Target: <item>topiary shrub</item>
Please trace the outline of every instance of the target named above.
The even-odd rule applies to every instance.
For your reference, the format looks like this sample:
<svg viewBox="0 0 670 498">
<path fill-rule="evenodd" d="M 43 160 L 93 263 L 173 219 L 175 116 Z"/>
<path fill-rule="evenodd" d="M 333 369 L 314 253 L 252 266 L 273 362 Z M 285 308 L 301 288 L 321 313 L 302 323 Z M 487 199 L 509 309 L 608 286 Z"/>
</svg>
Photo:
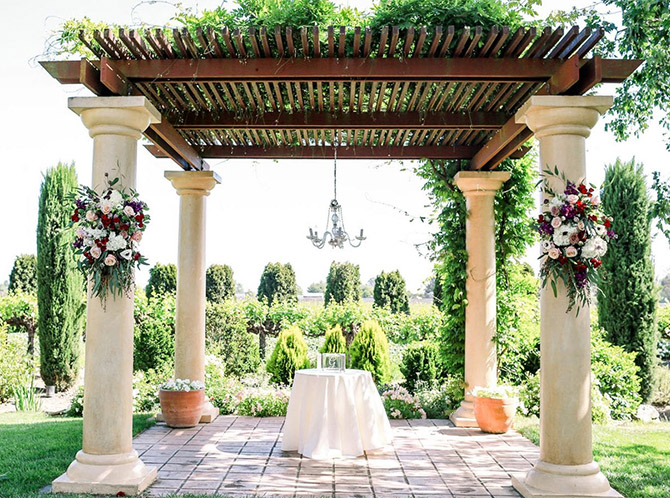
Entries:
<svg viewBox="0 0 670 498">
<path fill-rule="evenodd" d="M 134 371 L 144 371 L 160 368 L 166 363 L 172 363 L 174 358 L 176 298 L 170 294 L 156 294 L 153 298 L 149 298 L 139 290 L 135 295 L 134 318 L 135 322 L 134 333 Z"/>
<path fill-rule="evenodd" d="M 350 360 L 352 368 L 366 370 L 370 371 L 376 384 L 384 384 L 390 380 L 390 367 L 389 346 L 387 338 L 383 331 L 377 322 L 371 321 L 365 321 L 350 346 Z"/>
<path fill-rule="evenodd" d="M 261 362 L 258 343 L 253 335 L 247 331 L 247 324 L 243 309 L 233 301 L 227 301 L 220 304 L 208 304 L 206 310 L 206 342 L 209 349 L 224 360 L 226 375 L 240 376 L 257 370 Z"/>
<path fill-rule="evenodd" d="M 165 294 L 176 294 L 177 280 L 177 269 L 175 264 L 165 264 L 157 263 L 149 270 L 150 275 L 146 289 L 146 294 L 149 299 L 156 295 Z"/>
<path fill-rule="evenodd" d="M 320 350 L 321 353 L 346 353 L 347 351 L 346 341 L 340 326 L 337 325 L 326 331 L 324 344 Z"/>
<path fill-rule="evenodd" d="M 351 263 L 339 263 L 332 261 L 326 283 L 326 289 L 324 297 L 324 302 L 327 307 L 331 303 L 344 303 L 349 301 L 358 302 L 361 297 L 361 287 L 359 266 Z"/>
<path fill-rule="evenodd" d="M 307 353 L 308 349 L 301 330 L 296 326 L 291 326 L 281 332 L 278 338 L 277 343 L 267 364 L 267 370 L 272 376 L 272 381 L 280 384 L 291 385 L 293 381 L 294 375 L 296 370 L 310 367 L 310 362 Z"/>
<path fill-rule="evenodd" d="M 382 271 L 375 279 L 373 295 L 374 295 L 374 306 L 388 309 L 393 313 L 404 313 L 409 314 L 409 301 L 405 281 L 398 270 L 387 273 Z"/>
<path fill-rule="evenodd" d="M 219 304 L 228 299 L 235 297 L 235 286 L 232 269 L 227 265 L 211 265 L 206 272 L 206 296 L 207 300 L 215 304 Z"/>
<path fill-rule="evenodd" d="M 439 347 L 437 343 L 430 341 L 411 343 L 405 350 L 402 357 L 402 361 L 400 365 L 400 371 L 405 378 L 404 386 L 412 393 L 416 392 L 416 384 L 421 381 L 431 383 L 442 375 L 441 368 L 439 351 Z"/>
<path fill-rule="evenodd" d="M 36 259 L 35 255 L 29 254 L 16 256 L 9 278 L 8 292 L 12 293 L 21 292 L 33 295 L 36 295 L 37 291 Z"/>
<path fill-rule="evenodd" d="M 259 301 L 263 301 L 271 306 L 274 302 L 297 303 L 297 299 L 298 291 L 296 281 L 295 273 L 290 263 L 285 264 L 277 263 L 268 263 L 264 269 L 260 282 L 257 294 Z"/>
</svg>

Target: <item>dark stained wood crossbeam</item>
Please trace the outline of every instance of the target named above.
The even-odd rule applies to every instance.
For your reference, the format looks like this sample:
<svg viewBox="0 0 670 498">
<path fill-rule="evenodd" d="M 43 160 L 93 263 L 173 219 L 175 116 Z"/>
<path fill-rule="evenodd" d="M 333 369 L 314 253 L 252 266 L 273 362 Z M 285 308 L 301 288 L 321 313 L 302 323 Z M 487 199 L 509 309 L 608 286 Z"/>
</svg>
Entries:
<svg viewBox="0 0 670 498">
<path fill-rule="evenodd" d="M 504 112 L 481 112 L 459 113 L 440 112 L 430 113 L 412 111 L 399 113 L 370 112 L 366 113 L 330 112 L 309 112 L 301 113 L 271 112 L 244 114 L 224 113 L 190 114 L 172 121 L 173 126 L 178 129 L 322 129 L 372 129 L 385 130 L 408 129 L 472 129 L 493 130 L 500 129 L 508 119 Z"/>
<path fill-rule="evenodd" d="M 379 159 L 383 160 L 398 159 L 471 159 L 479 148 L 472 146 L 340 146 L 337 151 L 338 159 L 365 159 L 370 160 Z M 199 149 L 203 158 L 212 159 L 332 159 L 334 155 L 334 146 L 206 146 Z M 168 157 L 156 145 L 144 145 L 157 158 Z M 522 157 L 529 150 L 521 147 L 512 157 Z"/>
</svg>

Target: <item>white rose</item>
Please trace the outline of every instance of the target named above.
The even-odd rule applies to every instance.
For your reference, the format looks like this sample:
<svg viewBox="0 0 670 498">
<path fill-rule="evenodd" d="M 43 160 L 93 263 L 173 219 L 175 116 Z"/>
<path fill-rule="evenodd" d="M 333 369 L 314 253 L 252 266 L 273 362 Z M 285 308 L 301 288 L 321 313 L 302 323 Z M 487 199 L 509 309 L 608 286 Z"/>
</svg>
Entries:
<svg viewBox="0 0 670 498">
<path fill-rule="evenodd" d="M 576 195 L 572 194 L 566 197 L 566 200 L 571 204 L 576 204 L 579 199 L 580 198 Z"/>
<path fill-rule="evenodd" d="M 565 251 L 566 256 L 570 258 L 577 256 L 577 249 L 573 246 L 568 246 Z"/>
<path fill-rule="evenodd" d="M 108 199 L 102 199 L 100 202 L 100 208 L 104 215 L 105 214 L 109 214 L 112 210 L 113 206 L 112 202 Z"/>
<path fill-rule="evenodd" d="M 123 197 L 119 191 L 114 189 L 110 189 L 109 192 L 109 200 L 112 204 L 114 206 L 118 205 L 123 201 Z"/>
<path fill-rule="evenodd" d="M 91 248 L 90 253 L 93 258 L 96 259 L 100 257 L 102 253 L 102 250 L 97 246 L 95 246 Z"/>
<path fill-rule="evenodd" d="M 560 254 L 560 250 L 555 247 L 552 247 L 548 252 L 549 257 L 552 259 L 556 259 L 558 258 Z"/>
<path fill-rule="evenodd" d="M 562 221 L 561 218 L 557 217 L 554 217 L 551 222 L 552 227 L 556 229 L 557 228 L 558 228 L 562 225 Z"/>
<path fill-rule="evenodd" d="M 97 216 L 94 211 L 89 210 L 86 214 L 86 220 L 90 222 L 96 221 L 98 217 Z"/>
</svg>

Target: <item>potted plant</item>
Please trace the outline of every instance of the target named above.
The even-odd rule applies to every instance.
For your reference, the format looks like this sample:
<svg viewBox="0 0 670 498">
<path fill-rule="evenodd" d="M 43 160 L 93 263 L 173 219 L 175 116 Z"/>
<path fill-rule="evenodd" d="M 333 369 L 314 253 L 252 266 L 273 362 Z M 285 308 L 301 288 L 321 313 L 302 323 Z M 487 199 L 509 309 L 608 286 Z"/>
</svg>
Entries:
<svg viewBox="0 0 670 498">
<path fill-rule="evenodd" d="M 161 410 L 165 422 L 169 427 L 178 428 L 184 428 L 196 426 L 200 420 L 205 401 L 205 396 L 204 385 L 201 381 L 185 379 L 175 379 L 167 382 L 159 386 L 159 395 Z"/>
<path fill-rule="evenodd" d="M 512 427 L 513 421 L 518 405 L 518 394 L 516 388 L 502 385 L 497 387 L 489 388 L 476 387 L 472 393 L 474 397 L 474 409 L 475 417 L 480 428 L 484 432 L 497 434 L 506 432 Z"/>
</svg>

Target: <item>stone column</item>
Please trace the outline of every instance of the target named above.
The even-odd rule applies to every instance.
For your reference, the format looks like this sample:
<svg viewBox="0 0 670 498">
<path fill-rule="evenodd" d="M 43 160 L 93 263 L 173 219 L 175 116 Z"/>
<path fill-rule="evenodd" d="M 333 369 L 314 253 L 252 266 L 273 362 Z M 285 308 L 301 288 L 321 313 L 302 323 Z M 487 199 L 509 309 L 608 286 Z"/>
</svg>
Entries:
<svg viewBox="0 0 670 498">
<path fill-rule="evenodd" d="M 85 385 L 83 431 L 83 446 L 65 474 L 53 481 L 53 492 L 65 493 L 115 494 L 121 491 L 127 495 L 140 493 L 156 479 L 156 468 L 146 467 L 132 446 L 133 296 L 107 297 L 105 305 L 89 293 L 87 307 L 87 323 L 85 361 Z M 80 116 L 94 142 L 92 187 L 98 192 L 107 187 L 105 174 L 110 180 L 119 177 L 118 187 L 135 188 L 137 141 L 150 123 L 160 122 L 162 116 L 145 97 L 77 97 L 69 99 L 69 107 Z"/>
<path fill-rule="evenodd" d="M 175 335 L 175 378 L 205 381 L 205 308 L 206 302 L 205 285 L 206 263 L 205 255 L 206 223 L 206 197 L 220 180 L 217 174 L 211 171 L 167 171 L 164 176 L 172 182 L 180 198 L 179 233 Z M 218 416 L 218 409 L 208 401 L 200 421 L 208 424 Z"/>
<path fill-rule="evenodd" d="M 466 197 L 467 214 L 466 227 L 466 248 L 468 255 L 466 289 L 467 299 L 465 333 L 465 398 L 461 405 L 450 417 L 455 426 L 462 427 L 478 427 L 474 415 L 472 391 L 475 387 L 495 387 L 497 383 L 497 369 L 496 346 L 493 340 L 496 330 L 496 275 L 494 197 L 503 184 L 511 175 L 507 172 L 498 171 L 494 172 L 460 171 L 454 178 L 456 184 Z"/>
<path fill-rule="evenodd" d="M 557 284 L 557 298 L 549 286 L 542 289 L 540 298 L 541 318 L 540 458 L 529 472 L 521 478 L 513 478 L 513 485 L 524 497 L 557 496 L 621 496 L 612 489 L 592 456 L 590 325 L 589 307 L 566 313 L 568 305 L 567 290 L 560 280 Z M 535 133 L 540 145 L 540 170 L 556 167 L 569 181 L 578 182 L 586 178 L 585 141 L 598 119 L 612 104 L 612 98 L 604 96 L 533 96 L 516 115 L 516 123 L 524 123 Z M 556 177 L 549 177 L 549 185 L 556 191 L 561 191 L 566 187 Z"/>
</svg>

